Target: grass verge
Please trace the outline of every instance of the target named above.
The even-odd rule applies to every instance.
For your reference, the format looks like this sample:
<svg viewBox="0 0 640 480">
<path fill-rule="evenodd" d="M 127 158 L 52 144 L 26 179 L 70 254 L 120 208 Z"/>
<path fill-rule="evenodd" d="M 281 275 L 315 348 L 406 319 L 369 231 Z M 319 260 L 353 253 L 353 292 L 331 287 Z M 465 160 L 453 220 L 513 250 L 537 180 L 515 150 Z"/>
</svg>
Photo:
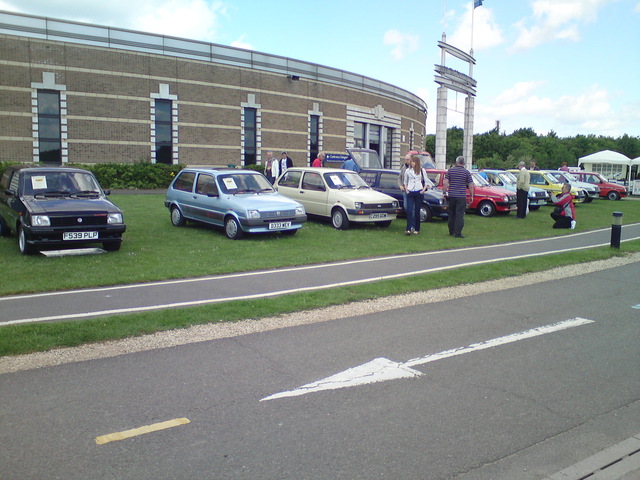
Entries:
<svg viewBox="0 0 640 480">
<path fill-rule="evenodd" d="M 449 237 L 446 222 L 439 219 L 423 225 L 421 236 L 404 237 L 405 219 L 395 220 L 389 228 L 380 228 L 371 224 L 355 225 L 347 231 L 337 231 L 327 222 L 309 221 L 293 238 L 277 234 L 249 235 L 242 241 L 231 241 L 218 229 L 190 223 L 182 228 L 173 227 L 163 203 L 164 195 L 118 194 L 111 199 L 124 210 L 127 227 L 121 251 L 100 255 L 47 258 L 41 255 L 23 256 L 18 254 L 16 237 L 0 237 L 0 269 L 4 274 L 4 281 L 0 282 L 0 295 L 63 290 L 202 276 L 344 260 L 510 242 L 526 239 L 565 235 L 567 230 L 552 230 L 549 206 L 530 213 L 526 220 L 516 220 L 513 214 L 482 218 L 472 213 L 466 216 L 463 240 Z M 578 232 L 609 227 L 613 211 L 623 211 L 623 223 L 640 221 L 640 201 L 626 199 L 616 202 L 601 200 L 577 206 Z"/>
<path fill-rule="evenodd" d="M 231 302 L 179 309 L 174 309 L 126 315 L 119 315 L 86 320 L 27 325 L 0 327 L 0 356 L 15 355 L 114 339 L 207 323 L 230 322 L 246 319 L 258 319 L 293 312 L 411 292 L 479 282 L 545 270 L 560 266 L 610 258 L 630 252 L 640 251 L 640 241 L 625 242 L 620 250 L 604 247 L 567 253 L 460 268 L 454 270 L 368 284 L 238 302 Z"/>
</svg>

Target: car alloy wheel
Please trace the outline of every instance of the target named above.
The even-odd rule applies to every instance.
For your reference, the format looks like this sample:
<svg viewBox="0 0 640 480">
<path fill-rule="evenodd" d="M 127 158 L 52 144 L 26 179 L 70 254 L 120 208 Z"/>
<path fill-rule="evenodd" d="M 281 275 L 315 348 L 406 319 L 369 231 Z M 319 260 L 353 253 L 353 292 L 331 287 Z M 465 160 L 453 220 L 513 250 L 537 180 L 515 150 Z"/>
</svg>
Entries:
<svg viewBox="0 0 640 480">
<path fill-rule="evenodd" d="M 225 232 L 228 238 L 233 240 L 237 240 L 243 238 L 243 232 L 240 227 L 239 222 L 233 217 L 228 217 L 225 221 Z"/>
<path fill-rule="evenodd" d="M 180 210 L 177 206 L 173 206 L 171 209 L 170 215 L 171 217 L 171 221 L 174 226 L 179 227 L 184 226 L 186 222 L 185 219 Z"/>
<path fill-rule="evenodd" d="M 427 222 L 431 222 L 432 218 L 432 213 L 428 206 L 422 205 L 420 209 L 420 219 L 421 223 Z"/>
<path fill-rule="evenodd" d="M 331 218 L 333 227 L 339 230 L 343 230 L 349 228 L 349 220 L 346 216 L 343 210 L 339 208 L 335 208 L 332 212 Z"/>
<path fill-rule="evenodd" d="M 480 216 L 487 217 L 493 216 L 496 212 L 496 208 L 495 208 L 494 204 L 489 201 L 485 201 L 481 202 L 478 208 L 478 212 Z"/>
<path fill-rule="evenodd" d="M 18 229 L 18 245 L 20 253 L 24 255 L 29 255 L 35 252 L 34 247 L 27 242 L 27 237 L 24 229 L 21 225 Z"/>
</svg>

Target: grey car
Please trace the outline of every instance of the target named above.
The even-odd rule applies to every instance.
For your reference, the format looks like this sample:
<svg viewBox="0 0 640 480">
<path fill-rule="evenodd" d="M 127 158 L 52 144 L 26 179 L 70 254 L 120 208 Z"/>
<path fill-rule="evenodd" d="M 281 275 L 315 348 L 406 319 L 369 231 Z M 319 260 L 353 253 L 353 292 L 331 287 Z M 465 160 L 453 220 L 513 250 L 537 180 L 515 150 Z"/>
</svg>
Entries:
<svg viewBox="0 0 640 480">
<path fill-rule="evenodd" d="M 188 168 L 182 170 L 173 181 L 166 192 L 165 206 L 169 209 L 171 221 L 174 226 L 183 226 L 188 220 L 223 227 L 228 239 L 240 239 L 247 233 L 281 232 L 287 235 L 294 235 L 306 220 L 305 208 L 299 203 L 277 193 L 265 176 L 258 172 L 247 170 L 196 168 Z"/>
</svg>

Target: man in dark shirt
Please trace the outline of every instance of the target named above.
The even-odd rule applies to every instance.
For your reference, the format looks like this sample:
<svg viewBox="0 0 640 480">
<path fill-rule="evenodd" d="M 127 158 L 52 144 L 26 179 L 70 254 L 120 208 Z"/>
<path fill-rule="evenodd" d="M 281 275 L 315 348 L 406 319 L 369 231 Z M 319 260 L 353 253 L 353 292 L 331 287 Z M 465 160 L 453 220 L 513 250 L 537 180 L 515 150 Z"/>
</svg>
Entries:
<svg viewBox="0 0 640 480">
<path fill-rule="evenodd" d="M 443 181 L 443 191 L 448 200 L 448 220 L 449 234 L 457 238 L 464 238 L 462 234 L 462 230 L 464 226 L 464 216 L 467 205 L 466 191 L 468 186 L 470 193 L 470 198 L 469 203 L 473 203 L 474 193 L 474 185 L 472 177 L 470 173 L 465 167 L 465 160 L 463 156 L 458 156 L 456 160 L 456 165 L 448 170 Z"/>
</svg>

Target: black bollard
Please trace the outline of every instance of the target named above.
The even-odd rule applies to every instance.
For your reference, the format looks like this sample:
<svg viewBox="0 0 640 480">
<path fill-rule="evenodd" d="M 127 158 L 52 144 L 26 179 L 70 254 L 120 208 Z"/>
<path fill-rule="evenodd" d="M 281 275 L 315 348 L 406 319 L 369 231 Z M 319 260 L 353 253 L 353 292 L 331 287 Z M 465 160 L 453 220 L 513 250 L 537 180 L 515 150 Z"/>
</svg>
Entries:
<svg viewBox="0 0 640 480">
<path fill-rule="evenodd" d="M 611 231 L 611 236 L 610 247 L 620 249 L 621 230 L 622 222 L 622 218 L 623 212 L 613 212 Z"/>
</svg>

